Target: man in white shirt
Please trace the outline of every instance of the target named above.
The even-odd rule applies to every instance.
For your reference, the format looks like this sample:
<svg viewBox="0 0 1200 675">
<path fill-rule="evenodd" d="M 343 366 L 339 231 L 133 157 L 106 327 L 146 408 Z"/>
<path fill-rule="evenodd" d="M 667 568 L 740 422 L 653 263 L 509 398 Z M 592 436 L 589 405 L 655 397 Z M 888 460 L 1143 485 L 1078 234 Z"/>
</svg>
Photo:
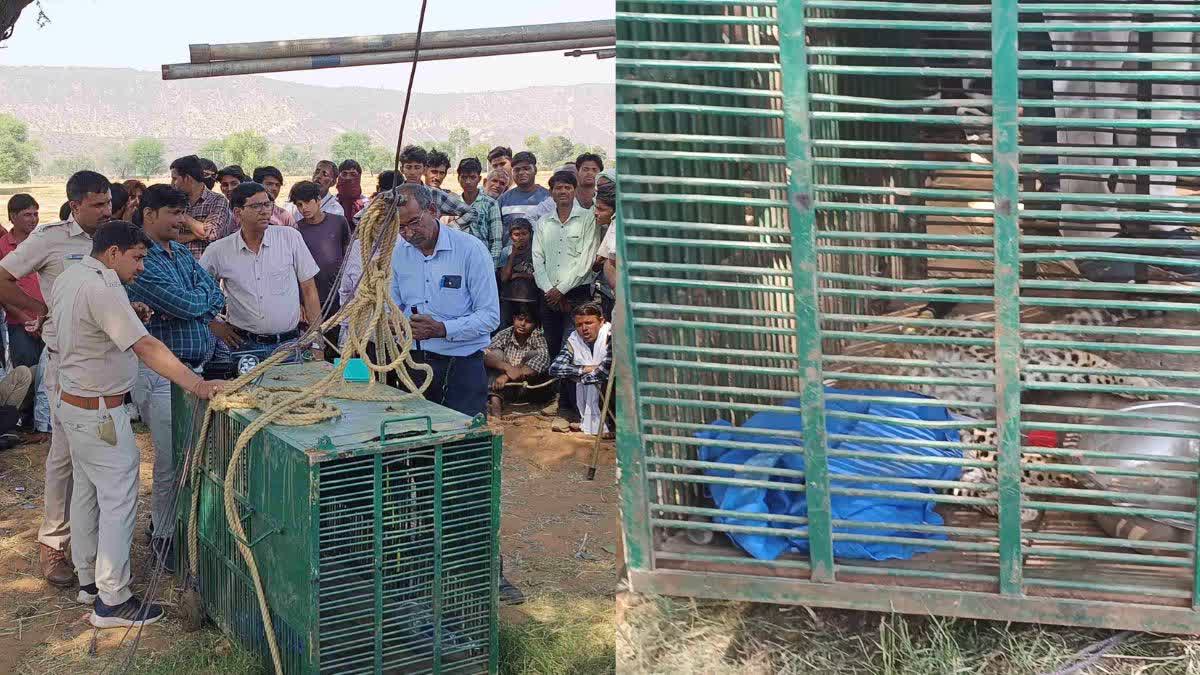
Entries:
<svg viewBox="0 0 1200 675">
<path fill-rule="evenodd" d="M 233 192 L 231 202 L 242 224 L 238 233 L 212 243 L 201 258 L 200 265 L 222 284 L 226 292 L 227 322 L 217 318 L 209 325 L 215 336 L 231 350 L 249 350 L 268 355 L 284 344 L 299 337 L 301 320 L 309 326 L 321 323 L 321 310 L 315 278 L 320 269 L 308 249 L 300 232 L 293 228 L 269 225 L 271 202 L 264 186 L 253 182 L 240 184 Z M 315 342 L 311 347 L 319 352 L 322 346 Z"/>
</svg>

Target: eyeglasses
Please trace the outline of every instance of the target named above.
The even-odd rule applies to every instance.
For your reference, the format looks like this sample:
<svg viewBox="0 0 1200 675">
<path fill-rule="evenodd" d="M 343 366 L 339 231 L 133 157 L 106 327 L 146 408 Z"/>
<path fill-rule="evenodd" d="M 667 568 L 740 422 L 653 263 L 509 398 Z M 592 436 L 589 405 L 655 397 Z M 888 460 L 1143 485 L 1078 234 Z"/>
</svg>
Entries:
<svg viewBox="0 0 1200 675">
<path fill-rule="evenodd" d="M 272 205 L 269 201 L 268 202 L 252 203 L 248 203 L 244 205 L 244 209 L 251 209 L 261 211 L 269 209 Z"/>
</svg>

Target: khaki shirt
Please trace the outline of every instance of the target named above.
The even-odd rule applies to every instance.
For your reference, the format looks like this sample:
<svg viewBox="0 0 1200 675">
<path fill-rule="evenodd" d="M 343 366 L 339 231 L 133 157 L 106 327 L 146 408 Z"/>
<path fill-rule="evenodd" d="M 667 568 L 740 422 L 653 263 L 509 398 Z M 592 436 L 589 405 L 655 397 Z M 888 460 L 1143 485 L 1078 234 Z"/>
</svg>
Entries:
<svg viewBox="0 0 1200 675">
<path fill-rule="evenodd" d="M 138 358 L 130 348 L 148 332 L 133 310 L 123 285 L 115 271 L 89 255 L 78 265 L 74 265 L 60 276 L 52 289 L 50 306 L 53 318 L 58 327 L 59 384 L 63 391 L 80 396 L 90 397 L 123 394 L 133 388 L 138 372 Z"/>
<path fill-rule="evenodd" d="M 52 351 L 59 351 L 55 345 L 55 327 L 51 302 L 52 292 L 55 282 L 66 269 L 90 256 L 93 244 L 92 237 L 81 228 L 71 216 L 68 220 L 45 224 L 38 227 L 12 252 L 0 260 L 0 266 L 18 279 L 31 273 L 37 274 L 42 295 L 51 309 L 42 330 L 42 338 Z"/>
<path fill-rule="evenodd" d="M 209 244 L 200 260 L 200 265 L 224 286 L 229 324 L 253 334 L 269 335 L 289 332 L 297 328 L 301 317 L 299 284 L 314 278 L 319 270 L 299 231 L 290 227 L 268 226 L 258 253 L 249 250 L 240 231 Z"/>
</svg>

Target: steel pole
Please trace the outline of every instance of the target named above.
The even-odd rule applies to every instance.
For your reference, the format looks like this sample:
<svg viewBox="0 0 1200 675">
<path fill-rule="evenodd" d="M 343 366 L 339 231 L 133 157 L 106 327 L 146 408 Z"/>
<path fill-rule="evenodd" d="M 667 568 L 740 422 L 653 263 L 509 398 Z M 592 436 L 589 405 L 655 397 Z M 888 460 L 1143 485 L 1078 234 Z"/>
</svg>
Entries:
<svg viewBox="0 0 1200 675">
<path fill-rule="evenodd" d="M 218 44 L 190 44 L 190 58 L 193 65 L 217 61 L 233 61 L 407 51 L 415 48 L 416 33 Z M 616 38 L 615 20 L 605 20 L 491 28 L 427 32 L 422 35 L 422 49 L 461 48 L 597 38 Z"/>
<path fill-rule="evenodd" d="M 413 62 L 414 52 L 410 50 L 390 52 L 380 52 L 360 54 L 340 54 L 320 56 L 226 61 L 197 64 L 166 64 L 161 67 L 163 80 L 170 80 L 306 70 Z M 476 47 L 464 47 L 441 49 L 421 49 L 420 62 L 565 50 L 575 48 L 609 47 L 615 45 L 615 38 L 601 37 L 563 41 L 555 41 Z"/>
</svg>

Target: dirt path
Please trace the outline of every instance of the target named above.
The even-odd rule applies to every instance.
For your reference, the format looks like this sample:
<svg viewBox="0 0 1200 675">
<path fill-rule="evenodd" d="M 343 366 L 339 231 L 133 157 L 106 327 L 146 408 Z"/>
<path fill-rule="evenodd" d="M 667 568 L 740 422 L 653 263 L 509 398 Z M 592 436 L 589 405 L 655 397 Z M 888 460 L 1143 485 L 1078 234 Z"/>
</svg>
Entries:
<svg viewBox="0 0 1200 675">
<path fill-rule="evenodd" d="M 593 444 L 586 436 L 551 432 L 548 419 L 526 415 L 499 422 L 504 431 L 502 549 L 506 575 L 533 599 L 541 595 L 611 596 L 615 583 L 616 492 L 614 488 L 614 456 L 611 442 L 604 443 L 596 481 L 586 481 L 586 465 Z M 0 673 L 70 673 L 99 672 L 108 665 L 125 631 L 100 631 L 95 642 L 95 656 L 89 656 L 94 632 L 85 620 L 89 610 L 74 603 L 74 591 L 59 590 L 45 584 L 38 574 L 36 532 L 40 522 L 43 464 L 48 446 L 43 443 L 0 452 Z M 189 635 L 182 632 L 173 610 L 177 597 L 173 578 L 169 577 L 160 597 L 167 610 L 167 619 L 146 629 L 138 650 L 135 672 L 250 672 L 254 666 L 243 657 L 231 666 L 216 666 L 224 654 L 234 651 L 213 628 Z M 146 529 L 152 460 L 144 427 L 137 437 L 143 451 L 142 488 L 134 546 L 134 592 L 143 593 L 150 574 Z M 505 621 L 522 621 L 521 607 L 504 610 Z"/>
</svg>

